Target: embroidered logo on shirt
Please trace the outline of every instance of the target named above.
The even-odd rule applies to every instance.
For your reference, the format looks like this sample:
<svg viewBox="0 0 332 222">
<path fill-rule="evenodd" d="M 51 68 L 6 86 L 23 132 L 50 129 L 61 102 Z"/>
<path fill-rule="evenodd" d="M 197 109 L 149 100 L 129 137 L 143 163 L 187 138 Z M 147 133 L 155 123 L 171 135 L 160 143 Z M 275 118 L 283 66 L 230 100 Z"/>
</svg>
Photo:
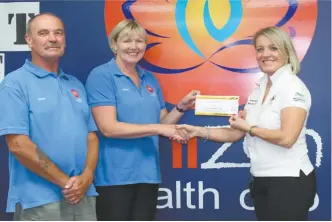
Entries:
<svg viewBox="0 0 332 222">
<path fill-rule="evenodd" d="M 298 92 L 296 92 L 293 98 L 293 101 L 298 102 L 300 102 L 305 103 L 306 101 L 303 94 L 302 94 Z"/>
<path fill-rule="evenodd" d="M 146 86 L 147 90 L 151 93 L 155 92 L 154 91 L 154 89 L 150 86 Z"/>
<path fill-rule="evenodd" d="M 271 103 L 275 100 L 276 96 L 275 94 L 274 97 L 273 95 L 269 101 L 269 104 L 273 104 Z"/>
<path fill-rule="evenodd" d="M 72 93 L 74 97 L 77 102 L 82 102 L 82 101 L 78 92 L 74 89 L 72 89 L 71 92 Z"/>
<path fill-rule="evenodd" d="M 248 101 L 248 105 L 256 105 L 258 100 L 249 99 L 251 100 Z"/>
<path fill-rule="evenodd" d="M 127 88 L 123 88 L 122 91 L 131 91 Z"/>
<path fill-rule="evenodd" d="M 304 95 L 298 92 L 297 91 L 294 97 L 298 97 L 303 98 L 304 96 Z"/>
<path fill-rule="evenodd" d="M 44 97 L 40 97 L 39 96 L 38 101 L 42 101 L 47 99 Z"/>
<path fill-rule="evenodd" d="M 72 95 L 73 94 L 76 100 L 77 99 L 79 98 L 79 95 L 77 91 L 73 89 L 71 91 Z"/>
</svg>

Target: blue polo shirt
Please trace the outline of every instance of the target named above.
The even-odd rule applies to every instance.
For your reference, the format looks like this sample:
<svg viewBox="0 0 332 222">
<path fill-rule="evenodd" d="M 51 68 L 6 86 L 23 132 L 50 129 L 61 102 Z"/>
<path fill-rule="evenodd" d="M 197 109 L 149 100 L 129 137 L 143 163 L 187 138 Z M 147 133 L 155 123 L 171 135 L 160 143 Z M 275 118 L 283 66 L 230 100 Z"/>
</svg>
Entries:
<svg viewBox="0 0 332 222">
<path fill-rule="evenodd" d="M 93 119 L 87 102 L 85 90 L 83 84 L 73 76 L 65 74 L 62 70 L 58 76 L 54 73 L 50 73 L 34 65 L 27 59 L 25 64 L 20 68 L 6 75 L 0 86 L 0 105 L 1 109 L 0 122 L 0 135 L 15 134 L 27 135 L 49 158 L 61 170 L 70 177 L 81 174 L 84 170 L 87 152 L 87 137 L 89 132 L 96 131 L 96 126 Z M 58 201 L 63 199 L 61 188 L 42 178 L 26 168 L 9 152 L 9 173 L 10 177 L 8 198 L 7 203 L 7 212 L 14 212 L 16 203 L 20 203 L 24 209 L 38 206 Z M 88 197 L 97 195 L 93 185 L 91 185 L 87 193 Z"/>
<path fill-rule="evenodd" d="M 134 124 L 160 124 L 160 111 L 165 108 L 165 103 L 162 95 L 162 91 L 156 78 L 149 72 L 137 66 L 140 79 L 140 87 L 138 88 L 130 78 L 120 71 L 116 64 L 114 58 L 111 61 L 93 69 L 88 78 L 86 84 L 89 105 L 93 108 L 99 106 L 112 106 L 116 107 L 117 113 L 117 121 Z M 142 183 L 161 183 L 160 173 L 158 145 L 158 135 L 134 139 L 105 138 L 101 133 L 98 133 L 100 142 L 99 151 L 99 161 L 96 169 L 95 178 L 95 186 L 120 185 Z"/>
</svg>

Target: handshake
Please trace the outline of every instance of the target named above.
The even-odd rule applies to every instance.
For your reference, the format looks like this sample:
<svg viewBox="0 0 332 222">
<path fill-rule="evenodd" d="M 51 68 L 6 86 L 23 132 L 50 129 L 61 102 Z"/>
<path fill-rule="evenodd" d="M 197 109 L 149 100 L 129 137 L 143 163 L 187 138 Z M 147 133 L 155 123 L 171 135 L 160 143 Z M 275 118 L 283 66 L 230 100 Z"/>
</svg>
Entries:
<svg viewBox="0 0 332 222">
<path fill-rule="evenodd" d="M 160 133 L 160 135 L 167 137 L 172 140 L 174 140 L 178 142 L 179 143 L 187 143 L 191 138 L 195 137 L 199 137 L 208 140 L 210 136 L 211 132 L 210 128 L 196 126 L 184 124 L 180 125 L 164 125 L 163 123 Z M 245 120 L 246 114 L 244 110 L 242 110 L 236 115 L 231 116 L 229 119 L 230 126 L 234 129 L 239 130 L 244 132 L 248 132 L 250 128 L 250 126 Z"/>
<path fill-rule="evenodd" d="M 191 138 L 196 137 L 203 137 L 202 135 L 204 134 L 203 130 L 204 128 L 183 124 L 185 125 L 174 125 L 172 126 L 173 130 L 172 134 L 168 136 L 170 140 L 174 140 L 178 142 L 179 143 L 184 144 L 188 142 Z"/>
</svg>

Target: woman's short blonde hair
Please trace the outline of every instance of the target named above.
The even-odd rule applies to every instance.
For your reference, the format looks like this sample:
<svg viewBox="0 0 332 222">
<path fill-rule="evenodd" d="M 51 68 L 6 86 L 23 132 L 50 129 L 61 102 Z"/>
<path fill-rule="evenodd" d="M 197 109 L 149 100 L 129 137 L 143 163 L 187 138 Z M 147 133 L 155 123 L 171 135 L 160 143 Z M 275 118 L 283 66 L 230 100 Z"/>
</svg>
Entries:
<svg viewBox="0 0 332 222">
<path fill-rule="evenodd" d="M 295 48 L 291 39 L 288 33 L 277 27 L 272 26 L 274 27 L 270 27 L 264 28 L 258 31 L 254 34 L 253 41 L 254 46 L 256 46 L 256 44 L 257 38 L 263 35 L 270 39 L 278 48 L 282 54 L 287 60 L 287 62 L 285 63 L 291 64 L 292 70 L 294 74 L 298 74 L 300 70 L 300 62 L 295 50 Z"/>
<path fill-rule="evenodd" d="M 119 38 L 123 36 L 127 35 L 131 33 L 137 33 L 144 36 L 145 41 L 147 41 L 147 37 L 146 32 L 142 25 L 140 25 L 137 21 L 129 19 L 125 19 L 117 24 L 113 29 L 110 34 L 108 39 L 110 48 L 112 49 L 113 53 L 115 53 L 114 47 L 113 44 L 116 43 Z"/>
</svg>

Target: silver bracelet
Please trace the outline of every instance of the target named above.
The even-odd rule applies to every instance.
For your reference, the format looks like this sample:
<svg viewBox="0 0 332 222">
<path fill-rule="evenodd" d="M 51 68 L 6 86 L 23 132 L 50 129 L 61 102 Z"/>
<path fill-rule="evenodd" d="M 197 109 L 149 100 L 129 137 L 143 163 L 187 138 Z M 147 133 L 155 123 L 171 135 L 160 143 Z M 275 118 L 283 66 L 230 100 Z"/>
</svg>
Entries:
<svg viewBox="0 0 332 222">
<path fill-rule="evenodd" d="M 204 127 L 207 129 L 206 134 L 204 139 L 204 143 L 205 142 L 208 140 L 211 133 L 211 131 L 210 127 Z"/>
</svg>

